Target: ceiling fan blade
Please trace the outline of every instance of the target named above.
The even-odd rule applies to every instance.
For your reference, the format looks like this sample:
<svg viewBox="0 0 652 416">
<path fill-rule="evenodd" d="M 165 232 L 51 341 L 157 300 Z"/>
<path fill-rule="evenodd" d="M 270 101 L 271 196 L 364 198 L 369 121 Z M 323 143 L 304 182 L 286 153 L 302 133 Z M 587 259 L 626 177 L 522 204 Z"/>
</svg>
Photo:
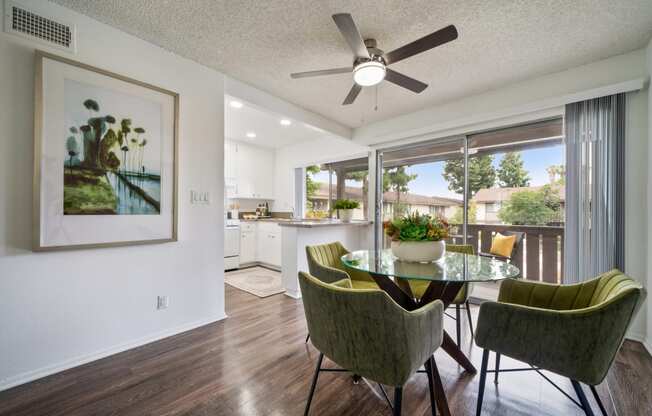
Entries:
<svg viewBox="0 0 652 416">
<path fill-rule="evenodd" d="M 343 102 L 342 105 L 349 105 L 353 103 L 359 94 L 362 88 L 359 84 L 354 84 Z"/>
<path fill-rule="evenodd" d="M 321 76 L 348 73 L 352 72 L 352 67 L 346 67 L 344 68 L 337 68 L 322 70 L 318 70 L 310 71 L 295 73 L 290 74 L 291 78 L 296 79 L 301 78 Z"/>
<path fill-rule="evenodd" d="M 384 55 L 384 59 L 388 65 L 410 57 L 441 45 L 451 41 L 457 39 L 458 33 L 454 25 L 450 25 L 448 26 L 392 51 Z"/>
<path fill-rule="evenodd" d="M 353 19 L 351 15 L 347 13 L 342 13 L 338 14 L 334 14 L 332 17 L 340 31 L 351 48 L 355 56 L 361 58 L 370 58 L 368 51 Z"/>
<path fill-rule="evenodd" d="M 388 68 L 387 67 L 386 72 L 385 80 L 412 91 L 416 93 L 420 93 L 428 87 L 429 85 L 410 77 L 395 71 Z"/>
</svg>

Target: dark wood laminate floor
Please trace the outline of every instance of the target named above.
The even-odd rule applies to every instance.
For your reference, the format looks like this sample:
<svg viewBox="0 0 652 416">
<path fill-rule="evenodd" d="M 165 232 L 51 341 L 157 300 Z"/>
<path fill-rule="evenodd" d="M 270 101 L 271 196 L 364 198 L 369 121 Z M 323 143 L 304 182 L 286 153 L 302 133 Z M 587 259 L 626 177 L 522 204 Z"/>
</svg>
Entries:
<svg viewBox="0 0 652 416">
<path fill-rule="evenodd" d="M 22 416 L 55 415 L 248 415 L 302 415 L 318 352 L 309 344 L 304 344 L 306 329 L 301 303 L 281 294 L 263 299 L 226 286 L 228 319 L 73 369 L 0 393 L 0 415 Z M 501 374 L 498 386 L 488 380 L 483 415 L 581 415 L 580 410 L 534 373 Z M 652 362 L 640 344 L 626 343 L 609 376 L 610 390 L 603 384 L 599 390 L 606 403 L 613 395 L 620 416 L 652 414 Z M 385 402 L 367 382 L 354 385 L 350 377 L 336 373 L 322 373 L 312 408 L 312 415 L 391 415 Z M 453 415 L 474 415 L 479 375 L 466 374 L 443 352 L 437 352 L 436 357 Z M 418 373 L 404 389 L 404 415 L 430 415 L 426 376 Z M 464 348 L 479 369 L 481 352 L 475 347 L 465 329 Z M 572 392 L 570 383 L 553 375 L 567 392 Z M 447 327 L 454 334 L 454 322 L 445 317 Z M 503 366 L 513 366 L 514 362 L 504 360 Z"/>
</svg>

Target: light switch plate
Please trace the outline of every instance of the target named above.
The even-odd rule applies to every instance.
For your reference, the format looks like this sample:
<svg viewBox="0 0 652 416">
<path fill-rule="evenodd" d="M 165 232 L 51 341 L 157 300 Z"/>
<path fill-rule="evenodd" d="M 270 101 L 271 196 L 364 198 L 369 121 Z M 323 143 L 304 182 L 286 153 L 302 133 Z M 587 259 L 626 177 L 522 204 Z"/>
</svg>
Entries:
<svg viewBox="0 0 652 416">
<path fill-rule="evenodd" d="M 169 297 L 167 296 L 158 296 L 157 299 L 157 309 L 161 310 L 162 309 L 167 309 L 169 306 Z"/>
<path fill-rule="evenodd" d="M 205 205 L 210 205 L 210 197 L 209 192 L 203 191 L 190 190 L 190 200 L 191 204 L 196 205 L 196 204 Z"/>
</svg>

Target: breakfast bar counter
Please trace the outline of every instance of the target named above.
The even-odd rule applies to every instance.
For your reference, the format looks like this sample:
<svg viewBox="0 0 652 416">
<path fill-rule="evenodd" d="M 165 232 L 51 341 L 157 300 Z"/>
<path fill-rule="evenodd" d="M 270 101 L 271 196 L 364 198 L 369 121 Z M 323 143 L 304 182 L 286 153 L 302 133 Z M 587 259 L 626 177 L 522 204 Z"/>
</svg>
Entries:
<svg viewBox="0 0 652 416">
<path fill-rule="evenodd" d="M 299 220 L 286 220 L 278 222 L 281 228 L 282 258 L 281 266 L 283 282 L 286 289 L 286 295 L 297 299 L 301 297 L 298 281 L 298 271 L 309 271 L 306 256 L 306 246 L 325 244 L 339 241 L 349 250 L 369 249 L 373 244 L 373 223 L 369 221 L 359 221 L 345 222 L 327 219 L 321 220 L 303 219 Z"/>
</svg>

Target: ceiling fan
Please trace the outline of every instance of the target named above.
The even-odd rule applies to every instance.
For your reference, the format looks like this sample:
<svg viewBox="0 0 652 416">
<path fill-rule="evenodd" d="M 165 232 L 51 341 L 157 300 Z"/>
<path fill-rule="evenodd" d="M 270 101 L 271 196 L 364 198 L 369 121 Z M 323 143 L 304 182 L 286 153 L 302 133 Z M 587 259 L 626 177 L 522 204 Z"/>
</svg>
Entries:
<svg viewBox="0 0 652 416">
<path fill-rule="evenodd" d="M 446 27 L 387 53 L 377 48 L 376 39 L 369 39 L 363 40 L 351 15 L 347 13 L 340 13 L 332 16 L 337 26 L 354 53 L 353 67 L 335 68 L 331 69 L 292 73 L 291 78 L 301 78 L 348 73 L 353 72 L 354 84 L 342 104 L 348 105 L 353 103 L 363 87 L 376 85 L 385 79 L 393 83 L 416 93 L 421 93 L 428 85 L 415 79 L 388 68 L 387 66 L 456 39 L 458 35 L 456 28 L 452 24 Z"/>
</svg>

